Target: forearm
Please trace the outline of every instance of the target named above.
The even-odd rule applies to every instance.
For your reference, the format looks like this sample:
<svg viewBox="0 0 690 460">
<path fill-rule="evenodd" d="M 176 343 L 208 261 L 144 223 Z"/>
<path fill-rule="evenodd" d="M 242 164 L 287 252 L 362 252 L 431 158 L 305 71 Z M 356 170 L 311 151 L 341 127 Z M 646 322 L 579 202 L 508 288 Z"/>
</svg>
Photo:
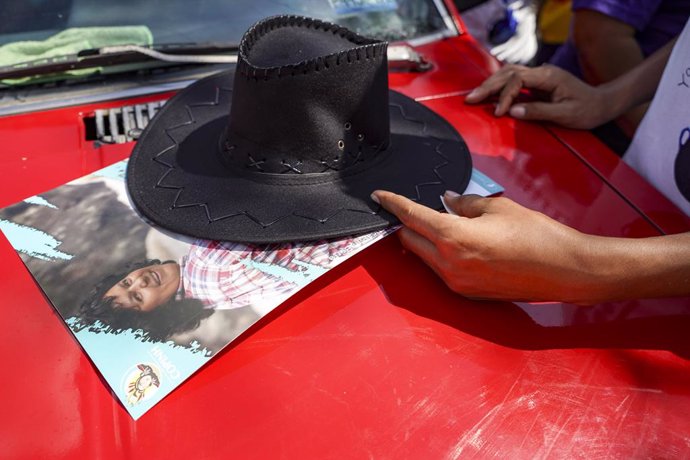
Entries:
<svg viewBox="0 0 690 460">
<path fill-rule="evenodd" d="M 654 95 L 673 47 L 675 40 L 673 40 L 626 73 L 615 79 L 598 87 L 605 98 L 609 103 L 610 119 L 614 119 L 642 103 L 650 101 Z"/>
<path fill-rule="evenodd" d="M 582 268 L 586 275 L 582 277 L 582 282 L 573 289 L 573 302 L 590 303 L 640 298 L 652 298 L 682 296 L 690 296 L 690 233 L 638 239 L 586 236 L 586 250 L 581 260 Z"/>
<path fill-rule="evenodd" d="M 633 69 L 644 60 L 644 56 L 635 36 L 635 29 L 631 26 L 608 16 L 591 10 L 584 9 L 575 11 L 573 23 L 573 38 L 579 61 L 585 81 L 592 85 L 597 85 L 611 81 Z"/>
<path fill-rule="evenodd" d="M 598 85 L 609 82 L 632 70 L 644 61 L 644 55 L 635 35 L 635 30 L 632 26 L 600 13 L 586 9 L 576 11 L 574 18 L 573 34 L 580 66 L 585 81 L 592 85 Z M 618 118 L 617 123 L 631 138 L 647 109 L 647 104 L 643 103 L 627 111 Z"/>
</svg>

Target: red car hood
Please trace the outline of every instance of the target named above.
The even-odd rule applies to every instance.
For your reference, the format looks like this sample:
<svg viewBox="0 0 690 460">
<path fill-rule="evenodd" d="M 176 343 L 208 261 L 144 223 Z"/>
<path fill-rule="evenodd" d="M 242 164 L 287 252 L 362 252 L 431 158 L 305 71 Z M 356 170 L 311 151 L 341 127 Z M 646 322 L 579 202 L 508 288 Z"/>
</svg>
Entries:
<svg viewBox="0 0 690 460">
<path fill-rule="evenodd" d="M 7 458 L 76 457 L 317 458 L 608 457 L 678 457 L 690 455 L 690 342 L 690 299 L 636 301 L 586 307 L 559 304 L 535 305 L 470 301 L 452 293 L 416 257 L 403 251 L 396 238 L 391 236 L 323 276 L 260 321 L 136 423 L 118 403 L 5 239 L 0 237 L 0 296 L 7 328 L 0 348 L 4 369 L 5 415 L 0 425 L 0 456 Z M 434 66 L 427 73 L 392 73 L 390 86 L 416 99 L 447 118 L 466 139 L 476 167 L 506 188 L 505 195 L 582 231 L 611 236 L 642 237 L 690 230 L 690 220 L 589 134 L 493 116 L 493 105 L 465 106 L 464 95 L 487 76 L 497 64 L 466 35 L 419 46 L 419 50 Z M 83 118 L 100 109 L 168 98 L 170 93 L 0 117 L 2 182 L 0 206 L 6 206 L 127 157 L 134 144 L 99 145 L 87 140 Z"/>
</svg>

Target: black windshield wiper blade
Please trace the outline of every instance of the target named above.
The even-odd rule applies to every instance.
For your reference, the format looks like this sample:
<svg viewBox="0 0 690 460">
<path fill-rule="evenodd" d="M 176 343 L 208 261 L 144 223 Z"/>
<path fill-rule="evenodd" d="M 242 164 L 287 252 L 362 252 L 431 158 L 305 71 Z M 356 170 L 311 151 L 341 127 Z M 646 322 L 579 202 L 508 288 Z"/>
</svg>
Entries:
<svg viewBox="0 0 690 460">
<path fill-rule="evenodd" d="M 234 63 L 237 59 L 236 53 L 238 49 L 238 44 L 221 44 L 210 43 L 206 44 L 180 44 L 158 45 L 151 47 L 132 45 L 116 45 L 93 49 L 83 50 L 76 54 L 55 57 L 0 67 L 0 80 L 38 76 L 66 72 L 72 70 L 132 64 L 144 62 L 157 61 L 186 64 L 207 64 Z"/>
</svg>

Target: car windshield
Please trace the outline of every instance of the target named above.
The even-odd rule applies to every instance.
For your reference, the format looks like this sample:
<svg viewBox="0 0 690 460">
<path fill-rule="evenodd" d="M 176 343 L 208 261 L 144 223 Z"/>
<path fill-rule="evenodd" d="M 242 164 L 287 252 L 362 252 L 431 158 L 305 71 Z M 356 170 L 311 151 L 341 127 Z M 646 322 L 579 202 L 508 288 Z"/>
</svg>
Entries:
<svg viewBox="0 0 690 460">
<path fill-rule="evenodd" d="M 134 37 L 145 29 L 149 44 L 158 45 L 201 43 L 237 43 L 246 29 L 259 19 L 278 14 L 294 14 L 308 16 L 335 22 L 361 34 L 391 41 L 408 40 L 440 32 L 449 27 L 434 0 L 195 0 L 3 0 L 0 4 L 0 15 L 3 19 L 0 29 L 0 45 L 21 41 L 45 40 L 67 29 L 93 27 L 134 26 L 123 30 L 132 30 Z M 65 48 L 71 55 L 79 51 L 78 44 Z M 91 41 L 85 34 L 82 46 L 92 48 Z M 101 34 L 99 44 L 107 40 L 107 34 Z M 31 54 L 25 60 L 30 61 Z"/>
</svg>

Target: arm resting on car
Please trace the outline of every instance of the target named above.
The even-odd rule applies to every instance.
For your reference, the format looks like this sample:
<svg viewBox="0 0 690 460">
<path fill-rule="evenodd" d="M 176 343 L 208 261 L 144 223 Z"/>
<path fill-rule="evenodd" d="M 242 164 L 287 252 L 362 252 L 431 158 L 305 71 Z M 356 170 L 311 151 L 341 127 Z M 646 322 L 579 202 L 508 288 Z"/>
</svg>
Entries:
<svg viewBox="0 0 690 460">
<path fill-rule="evenodd" d="M 584 304 L 640 298 L 690 296 L 690 233 L 638 239 L 604 237 L 586 234 L 558 222 L 541 213 L 526 208 L 506 198 L 484 198 L 474 195 L 462 196 L 446 191 L 445 202 L 457 215 L 443 214 L 390 192 L 376 191 L 371 197 L 402 221 L 404 227 L 398 232 L 403 245 L 416 254 L 435 271 L 452 290 L 470 298 L 522 301 L 560 301 Z"/>
</svg>

